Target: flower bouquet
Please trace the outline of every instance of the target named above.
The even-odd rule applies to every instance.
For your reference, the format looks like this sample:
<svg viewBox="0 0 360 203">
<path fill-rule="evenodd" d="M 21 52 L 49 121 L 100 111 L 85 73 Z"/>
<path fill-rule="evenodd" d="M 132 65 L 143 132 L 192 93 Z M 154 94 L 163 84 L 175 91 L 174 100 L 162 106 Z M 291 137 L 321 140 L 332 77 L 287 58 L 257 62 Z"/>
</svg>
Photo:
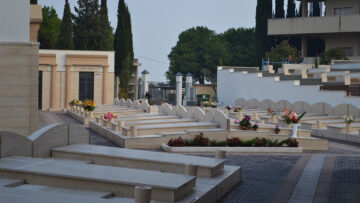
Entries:
<svg viewBox="0 0 360 203">
<path fill-rule="evenodd" d="M 349 116 L 344 116 L 344 120 L 346 124 L 351 124 L 354 120 L 354 116 L 352 115 L 347 115 Z"/>
<path fill-rule="evenodd" d="M 245 115 L 243 119 L 240 121 L 239 125 L 242 130 L 247 130 L 252 127 L 251 122 L 250 124 L 251 117 L 249 115 Z"/>
<path fill-rule="evenodd" d="M 279 134 L 281 130 L 280 131 L 279 125 L 276 125 L 274 130 L 275 132 L 275 134 Z"/>
<path fill-rule="evenodd" d="M 107 116 L 105 113 L 104 115 L 104 119 L 107 120 L 112 121 L 110 120 L 116 119 L 118 119 L 116 118 L 118 117 L 113 114 L 109 112 L 108 112 Z"/>
<path fill-rule="evenodd" d="M 73 100 L 69 102 L 69 104 L 71 108 L 71 110 L 76 110 L 74 108 L 76 107 L 74 107 L 76 103 L 75 104 L 75 100 Z"/>
<path fill-rule="evenodd" d="M 214 102 L 211 102 L 210 105 L 212 108 L 216 108 L 217 106 L 218 105 Z"/>
<path fill-rule="evenodd" d="M 302 113 L 299 117 L 296 113 L 297 112 L 291 111 L 285 111 L 284 113 L 284 117 L 286 121 L 287 124 L 290 124 L 295 123 L 295 124 L 299 123 L 302 118 L 306 113 L 307 112 Z"/>
<path fill-rule="evenodd" d="M 84 111 L 85 110 L 91 112 L 95 110 L 96 108 L 96 102 L 95 102 L 91 100 L 85 100 L 83 104 Z"/>
<path fill-rule="evenodd" d="M 242 111 L 242 107 L 240 106 L 234 108 L 234 112 L 241 112 Z"/>
<path fill-rule="evenodd" d="M 258 123 L 257 121 L 252 127 L 254 131 L 257 131 L 258 127 L 259 129 Z"/>
<path fill-rule="evenodd" d="M 209 102 L 205 101 L 202 103 L 202 107 L 209 107 Z"/>
<path fill-rule="evenodd" d="M 233 108 L 232 107 L 228 105 L 229 106 L 227 106 L 224 108 L 229 111 Z"/>
</svg>

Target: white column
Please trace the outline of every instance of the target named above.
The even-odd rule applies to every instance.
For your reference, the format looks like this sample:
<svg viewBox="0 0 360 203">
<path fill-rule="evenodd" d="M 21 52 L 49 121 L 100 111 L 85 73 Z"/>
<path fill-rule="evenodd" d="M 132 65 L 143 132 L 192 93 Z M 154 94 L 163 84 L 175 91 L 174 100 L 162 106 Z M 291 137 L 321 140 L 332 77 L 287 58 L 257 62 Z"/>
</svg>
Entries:
<svg viewBox="0 0 360 203">
<path fill-rule="evenodd" d="M 182 75 L 179 71 L 176 75 L 176 105 L 180 105 L 182 104 L 181 99 L 182 101 Z"/>
<path fill-rule="evenodd" d="M 184 105 L 186 106 L 190 100 L 191 95 L 190 94 L 190 90 L 192 86 L 193 80 L 192 74 L 190 73 L 189 72 L 186 76 L 186 83 L 185 96 L 183 104 Z"/>
<path fill-rule="evenodd" d="M 142 77 L 143 87 L 142 86 L 143 90 L 142 93 L 142 97 L 144 97 L 146 93 L 147 91 L 148 93 L 148 82 L 149 72 L 146 70 L 145 69 L 142 73 Z"/>
</svg>

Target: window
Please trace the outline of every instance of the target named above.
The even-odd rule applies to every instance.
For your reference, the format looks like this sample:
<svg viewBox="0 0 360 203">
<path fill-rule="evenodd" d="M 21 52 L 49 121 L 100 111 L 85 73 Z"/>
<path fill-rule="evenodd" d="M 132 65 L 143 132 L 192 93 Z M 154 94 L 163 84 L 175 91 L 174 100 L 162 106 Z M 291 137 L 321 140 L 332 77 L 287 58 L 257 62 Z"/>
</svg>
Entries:
<svg viewBox="0 0 360 203">
<path fill-rule="evenodd" d="M 344 7 L 340 8 L 334 8 L 334 15 L 337 16 L 349 16 L 354 15 L 354 11 L 353 7 Z"/>
<path fill-rule="evenodd" d="M 83 101 L 83 100 L 88 99 L 93 100 L 94 98 L 94 73 L 92 72 L 79 72 L 79 99 Z"/>
<path fill-rule="evenodd" d="M 346 56 L 353 56 L 353 48 L 351 47 L 339 47 L 339 49 L 343 50 L 345 52 Z"/>
</svg>

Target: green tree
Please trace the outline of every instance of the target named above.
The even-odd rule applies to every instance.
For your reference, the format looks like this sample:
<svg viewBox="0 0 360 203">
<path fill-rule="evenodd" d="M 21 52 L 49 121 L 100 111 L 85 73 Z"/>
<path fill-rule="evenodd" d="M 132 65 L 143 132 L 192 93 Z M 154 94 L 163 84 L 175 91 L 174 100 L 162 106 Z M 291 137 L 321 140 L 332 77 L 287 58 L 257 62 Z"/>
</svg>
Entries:
<svg viewBox="0 0 360 203">
<path fill-rule="evenodd" d="M 37 0 L 30 0 L 30 4 L 37 4 Z"/>
<path fill-rule="evenodd" d="M 57 48 L 59 49 L 66 50 L 70 50 L 74 49 L 73 38 L 73 33 L 72 16 L 68 0 L 66 0 L 65 3 L 62 21 L 61 24 L 61 28 L 59 37 L 58 42 Z"/>
<path fill-rule="evenodd" d="M 332 60 L 349 60 L 346 55 L 344 51 L 338 48 L 334 48 L 327 50 L 322 56 L 319 64 L 330 65 Z"/>
<path fill-rule="evenodd" d="M 101 0 L 100 17 L 100 23 L 98 24 L 100 32 L 100 38 L 99 40 L 102 47 L 102 50 L 113 50 L 114 42 L 114 38 L 113 31 L 110 25 L 110 23 L 108 17 L 107 0 Z"/>
<path fill-rule="evenodd" d="M 224 41 L 226 45 L 228 54 L 229 54 L 229 59 L 226 61 L 224 61 L 224 65 L 239 66 L 256 66 L 255 53 L 255 28 L 240 28 L 236 29 L 232 28 L 219 35 L 220 39 Z"/>
<path fill-rule="evenodd" d="M 56 11 L 53 7 L 49 7 L 45 6 L 42 9 L 43 21 L 40 26 L 39 34 L 38 36 L 38 40 L 40 43 L 40 48 L 43 49 L 55 49 L 56 47 L 58 38 L 60 31 L 61 22 L 57 15 Z"/>
<path fill-rule="evenodd" d="M 320 9 L 320 3 L 318 2 L 313 2 L 313 11 L 312 16 L 321 16 Z"/>
<path fill-rule="evenodd" d="M 286 17 L 288 18 L 292 18 L 296 16 L 296 12 L 295 8 L 296 10 L 296 5 L 294 0 L 288 0 L 287 7 L 287 13 Z"/>
<path fill-rule="evenodd" d="M 117 26 L 115 34 L 114 42 L 115 56 L 115 75 L 120 78 L 120 86 L 119 97 L 127 97 L 128 90 L 128 86 L 131 76 L 131 72 L 133 65 L 133 60 L 134 56 L 133 47 L 132 33 L 131 22 L 131 17 L 127 6 L 124 0 L 119 0 L 118 9 L 118 19 Z"/>
<path fill-rule="evenodd" d="M 99 5 L 98 0 L 78 0 L 78 7 L 75 7 L 75 13 L 77 13 L 73 16 L 74 22 L 73 31 L 74 39 L 74 43 L 75 49 L 80 50 L 102 50 L 101 47 L 100 37 L 99 22 L 100 24 Z"/>
<path fill-rule="evenodd" d="M 274 48 L 273 48 L 268 52 L 266 53 L 265 57 L 270 59 L 270 61 L 273 61 L 280 62 L 284 59 L 288 59 L 290 55 L 292 61 L 297 61 L 298 56 L 299 58 L 299 53 L 297 49 L 290 46 L 287 40 L 286 40 L 282 42 Z M 276 66 L 275 68 L 277 68 Z"/>
<path fill-rule="evenodd" d="M 285 17 L 284 4 L 284 0 L 275 0 L 275 18 L 283 18 Z"/>
<path fill-rule="evenodd" d="M 255 29 L 256 45 L 256 55 L 257 65 L 261 65 L 261 60 L 264 56 L 264 55 L 268 49 L 269 50 L 272 44 L 272 37 L 268 36 L 267 33 L 268 25 L 267 20 L 271 18 L 272 18 L 272 0 L 257 0 L 256 15 L 256 25 Z"/>
<path fill-rule="evenodd" d="M 169 69 L 166 74 L 168 79 L 173 84 L 175 79 L 174 75 L 178 72 L 184 73 L 190 73 L 193 75 L 193 79 L 201 84 L 205 84 L 205 81 L 210 81 L 215 91 L 217 76 L 217 66 L 224 65 L 224 61 L 228 61 L 227 49 L 225 44 L 215 32 L 205 27 L 195 27 L 182 32 L 179 37 L 177 44 L 172 48 L 171 52 L 168 56 L 170 63 Z"/>
</svg>

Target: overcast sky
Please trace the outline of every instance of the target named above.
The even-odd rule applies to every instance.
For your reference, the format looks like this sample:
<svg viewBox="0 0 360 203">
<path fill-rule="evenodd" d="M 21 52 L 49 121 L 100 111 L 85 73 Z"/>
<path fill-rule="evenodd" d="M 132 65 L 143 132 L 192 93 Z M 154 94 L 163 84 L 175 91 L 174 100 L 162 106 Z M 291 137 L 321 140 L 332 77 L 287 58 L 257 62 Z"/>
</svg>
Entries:
<svg viewBox="0 0 360 203">
<path fill-rule="evenodd" d="M 140 59 L 142 66 L 139 73 L 146 68 L 150 73 L 150 81 L 166 81 L 164 74 L 168 69 L 169 63 L 167 55 L 170 53 L 172 47 L 175 46 L 178 39 L 178 35 L 183 31 L 194 26 L 205 26 L 220 33 L 230 28 L 247 27 L 245 28 L 254 27 L 255 23 L 256 0 L 126 0 L 131 14 L 132 20 L 133 37 L 135 57 Z M 115 31 L 117 21 L 117 14 L 118 0 L 108 0 L 109 19 Z M 65 0 L 39 0 L 38 3 L 42 5 L 53 6 L 61 19 Z M 77 0 L 69 0 L 72 10 L 76 4 Z"/>
</svg>

